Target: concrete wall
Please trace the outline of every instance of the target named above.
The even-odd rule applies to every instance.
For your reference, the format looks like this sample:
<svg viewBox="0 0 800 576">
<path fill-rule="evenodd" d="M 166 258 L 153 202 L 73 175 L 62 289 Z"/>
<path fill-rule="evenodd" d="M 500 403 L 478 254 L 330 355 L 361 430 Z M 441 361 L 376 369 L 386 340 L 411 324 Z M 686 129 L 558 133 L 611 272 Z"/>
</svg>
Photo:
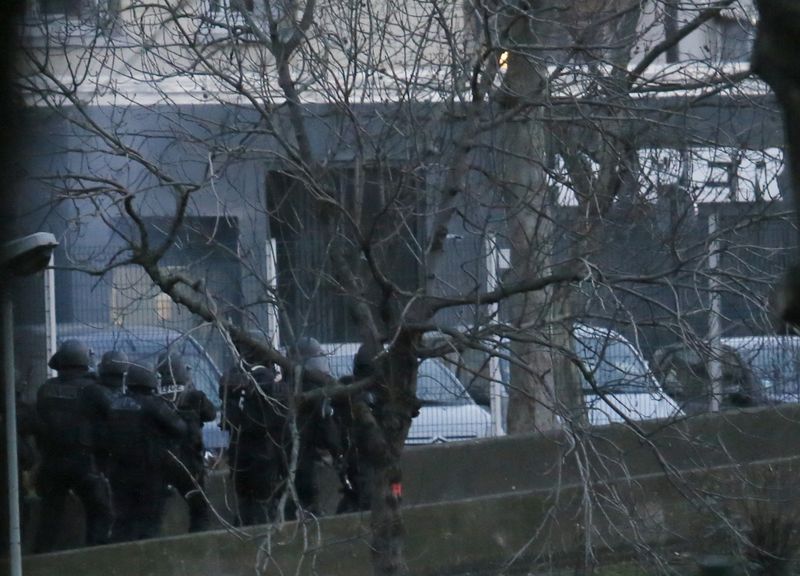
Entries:
<svg viewBox="0 0 800 576">
<path fill-rule="evenodd" d="M 593 478 L 599 481 L 628 476 L 638 476 L 662 472 L 665 465 L 678 471 L 737 463 L 800 456 L 800 406 L 792 405 L 777 409 L 751 409 L 689 418 L 669 425 L 660 421 L 641 423 L 641 435 L 621 425 L 594 428 L 577 438 L 564 434 L 548 436 L 518 436 L 406 449 L 403 462 L 405 495 L 408 504 L 427 503 L 551 487 L 558 483 L 566 485 L 579 481 L 588 467 Z M 576 450 L 576 440 L 581 443 Z"/>
<path fill-rule="evenodd" d="M 491 535 L 493 556 L 483 557 L 485 546 L 474 552 L 482 563 L 487 558 L 499 558 L 502 551 L 510 555 L 519 539 L 550 514 L 556 502 L 560 514 L 582 514 L 583 486 L 592 485 L 606 495 L 605 506 L 598 505 L 593 522 L 621 523 L 665 542 L 687 531 L 693 512 L 708 504 L 700 488 L 714 486 L 715 495 L 736 494 L 750 470 L 795 471 L 800 453 L 800 406 L 788 406 L 778 409 L 758 409 L 695 417 L 671 424 L 656 422 L 642 424 L 641 435 L 618 425 L 588 430 L 577 445 L 568 435 L 512 437 L 408 449 L 404 456 L 404 500 L 410 547 L 415 557 L 433 554 L 425 550 L 450 546 L 465 563 L 473 562 L 468 539 Z M 107 554 L 147 555 L 137 562 L 151 562 L 165 553 L 187 564 L 187 574 L 203 567 L 223 566 L 233 574 L 240 573 L 228 555 L 245 555 L 251 569 L 263 528 L 241 533 L 222 532 L 52 555 L 67 562 L 65 566 L 96 562 Z M 334 550 L 333 567 L 351 557 L 356 564 L 367 562 L 366 539 L 369 515 L 350 515 L 346 517 L 322 517 L 318 526 L 305 527 L 314 538 L 319 531 Z M 220 471 L 211 475 L 208 488 L 210 498 L 222 519 L 231 519 L 233 502 L 226 472 Z M 273 538 L 277 548 L 292 559 L 302 556 L 298 543 L 290 544 L 303 529 L 292 523 Z M 179 499 L 172 498 L 164 533 L 183 534 L 187 525 L 185 507 Z M 323 476 L 323 511 L 331 512 L 336 506 L 338 481 L 328 470 Z M 674 533 L 668 539 L 657 525 L 668 515 L 676 513 Z M 30 559 L 32 574 L 44 574 L 48 560 Z M 560 537 L 559 551 L 570 542 L 581 541 L 581 531 Z M 180 574 L 184 572 L 160 572 L 148 563 L 140 574 Z M 68 530 L 74 546 L 81 531 L 78 524 Z"/>
<path fill-rule="evenodd" d="M 579 483 L 587 473 L 594 483 L 662 473 L 666 466 L 676 472 L 749 462 L 777 460 L 800 455 L 800 406 L 790 405 L 782 408 L 752 409 L 692 417 L 668 425 L 660 421 L 641 423 L 641 435 L 622 425 L 597 427 L 577 439 L 565 434 L 516 436 L 407 448 L 403 456 L 404 504 L 409 505 L 427 504 L 566 486 Z M 220 516 L 228 520 L 233 517 L 234 497 L 227 471 L 220 470 L 211 474 L 207 485 L 210 498 Z M 323 513 L 332 514 L 339 499 L 339 481 L 332 469 L 321 467 L 320 471 Z M 165 529 L 168 534 L 183 534 L 187 525 L 185 505 L 177 498 L 172 498 Z M 576 449 L 576 440 L 580 442 L 580 449 Z"/>
<path fill-rule="evenodd" d="M 643 561 L 661 556 L 669 560 L 690 558 L 699 554 L 732 551 L 734 529 L 748 529 L 741 520 L 746 509 L 739 498 L 752 479 L 768 477 L 778 484 L 797 476 L 800 457 L 765 463 L 761 462 L 688 471 L 677 475 L 653 474 L 593 485 L 590 492 L 577 485 L 434 504 L 414 506 L 404 510 L 406 530 L 406 556 L 411 575 L 526 573 L 568 563 L 572 567 L 589 546 L 598 561 L 638 557 Z M 360 576 L 370 574 L 367 516 L 349 515 L 325 518 L 305 525 L 287 524 L 279 532 L 263 527 L 242 531 L 220 531 L 25 558 L 24 571 L 27 576 L 58 574 L 62 576 L 155 576 L 166 575 L 218 576 L 299 574 Z"/>
</svg>

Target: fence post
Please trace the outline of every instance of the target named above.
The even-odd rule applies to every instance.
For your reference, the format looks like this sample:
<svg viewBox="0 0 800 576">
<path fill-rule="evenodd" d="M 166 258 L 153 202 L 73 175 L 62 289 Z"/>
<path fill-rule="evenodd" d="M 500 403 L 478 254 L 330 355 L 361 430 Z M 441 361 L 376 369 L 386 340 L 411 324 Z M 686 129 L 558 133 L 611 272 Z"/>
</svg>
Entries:
<svg viewBox="0 0 800 576">
<path fill-rule="evenodd" d="M 722 387 L 721 342 L 721 323 L 722 305 L 719 280 L 717 274 L 717 270 L 719 266 L 719 252 L 720 248 L 719 241 L 716 236 L 719 228 L 717 207 L 715 206 L 709 215 L 708 222 L 709 248 L 708 259 L 709 281 L 708 279 L 709 299 L 708 324 L 708 336 L 710 351 L 710 357 L 708 361 L 708 370 L 711 386 L 711 396 L 709 404 L 709 412 L 719 412 L 723 393 Z"/>
<path fill-rule="evenodd" d="M 3 370 L 3 379 L 5 383 L 5 392 L 4 407 L 6 443 L 9 538 L 9 556 L 11 572 L 11 576 L 21 576 L 21 536 L 17 453 L 16 408 L 13 333 L 13 308 L 11 290 L 7 284 L 3 284 L 0 288 L 0 304 L 2 308 L 2 343 L 4 363 Z"/>
<path fill-rule="evenodd" d="M 267 328 L 270 336 L 272 348 L 277 349 L 280 347 L 279 320 L 279 312 L 277 304 L 278 296 L 277 263 L 276 240 L 272 238 L 267 240 L 266 269 L 266 278 L 275 303 L 268 304 L 267 311 Z"/>
<path fill-rule="evenodd" d="M 493 437 L 505 435 L 505 425 L 502 412 L 502 401 L 504 393 L 504 387 L 498 357 L 493 355 L 489 360 L 490 394 L 490 408 L 492 432 Z M 498 250 L 494 234 L 488 234 L 485 241 L 486 253 L 486 291 L 490 292 L 496 289 L 498 285 Z M 498 303 L 487 304 L 487 315 L 490 319 L 498 314 Z M 499 343 L 495 335 L 493 345 L 493 350 L 497 350 Z"/>
</svg>

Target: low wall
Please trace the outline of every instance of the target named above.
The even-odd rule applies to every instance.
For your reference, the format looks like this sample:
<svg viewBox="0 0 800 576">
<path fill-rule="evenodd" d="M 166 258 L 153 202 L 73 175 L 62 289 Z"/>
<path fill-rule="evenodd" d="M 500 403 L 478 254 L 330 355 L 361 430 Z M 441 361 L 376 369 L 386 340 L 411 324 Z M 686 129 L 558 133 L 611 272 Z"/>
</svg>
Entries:
<svg viewBox="0 0 800 576">
<path fill-rule="evenodd" d="M 694 417 L 667 425 L 662 422 L 643 422 L 640 435 L 621 425 L 594 428 L 577 438 L 564 434 L 515 436 L 461 443 L 409 448 L 403 456 L 404 502 L 407 506 L 455 501 L 485 496 L 547 490 L 580 483 L 585 475 L 598 484 L 626 478 L 662 474 L 666 466 L 675 474 L 686 471 L 761 461 L 780 460 L 800 455 L 800 405 L 790 405 L 779 408 L 746 410 Z M 210 475 L 207 487 L 209 497 L 221 519 L 232 520 L 234 505 L 227 472 L 219 471 Z M 178 535 L 186 532 L 188 520 L 184 503 L 174 496 L 170 502 L 164 528 L 164 535 Z M 338 500 L 339 481 L 330 469 L 322 469 L 321 474 L 323 513 L 332 513 Z M 80 525 L 68 529 L 62 546 L 69 547 L 79 546 Z M 76 508 L 71 518 L 81 518 Z"/>
<path fill-rule="evenodd" d="M 800 456 L 800 405 L 794 404 L 775 408 L 751 409 L 690 417 L 677 422 L 652 421 L 640 423 L 641 436 L 622 424 L 593 428 L 577 437 L 561 433 L 549 435 L 527 435 L 497 438 L 448 445 L 444 444 L 407 449 L 403 458 L 404 489 L 408 503 L 439 502 L 507 492 L 531 490 L 579 481 L 588 468 L 596 481 L 661 472 L 667 462 L 675 471 L 795 456 Z"/>
<path fill-rule="evenodd" d="M 450 574 L 522 574 L 568 563 L 574 568 L 576 560 L 590 549 L 597 559 L 665 556 L 668 561 L 701 553 L 731 551 L 732 530 L 746 528 L 740 521 L 743 515 L 741 494 L 753 492 L 752 480 L 769 477 L 773 483 L 792 486 L 800 468 L 800 456 L 787 459 L 686 471 L 679 474 L 653 474 L 590 486 L 573 485 L 435 504 L 422 504 L 404 509 L 406 533 L 406 556 L 410 573 L 416 576 L 444 576 Z M 366 576 L 371 574 L 367 516 L 353 514 L 326 518 L 302 526 L 292 522 L 271 533 L 264 527 L 240 531 L 219 531 L 24 558 L 25 576 L 175 576 L 316 575 Z"/>
</svg>

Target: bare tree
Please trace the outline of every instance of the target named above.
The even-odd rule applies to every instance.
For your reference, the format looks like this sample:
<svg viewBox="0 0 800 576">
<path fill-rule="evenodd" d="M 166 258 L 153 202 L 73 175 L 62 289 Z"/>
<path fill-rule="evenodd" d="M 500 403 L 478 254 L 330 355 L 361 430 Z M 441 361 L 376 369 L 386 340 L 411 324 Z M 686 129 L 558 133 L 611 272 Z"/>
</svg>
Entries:
<svg viewBox="0 0 800 576">
<path fill-rule="evenodd" d="M 135 1 L 105 14 L 36 21 L 37 35 L 21 65 L 21 81 L 32 108 L 56 111 L 68 160 L 36 173 L 66 214 L 71 242 L 103 237 L 107 250 L 75 265 L 98 277 L 122 280 L 132 267 L 143 270 L 150 284 L 230 344 L 237 362 L 244 352 L 280 366 L 287 380 L 303 371 L 274 340 L 270 314 L 278 309 L 283 336 L 290 344 L 303 334 L 343 342 L 343 334 L 382 350 L 377 377 L 345 386 L 323 373 L 306 374 L 323 387 L 298 395 L 298 404 L 320 396 L 345 396 L 378 384 L 384 399 L 380 412 L 363 414 L 380 449 L 371 493 L 375 574 L 404 574 L 399 459 L 418 404 L 415 376 L 419 358 L 474 351 L 510 365 L 508 431 L 519 432 L 565 427 L 578 433 L 588 424 L 582 380 L 603 398 L 592 372 L 573 349 L 574 323 L 589 320 L 624 325 L 637 342 L 650 322 L 675 339 L 702 339 L 704 328 L 695 317 L 713 291 L 732 293 L 759 310 L 770 277 L 708 271 L 709 237 L 696 231 L 700 204 L 714 199 L 716 181 L 691 179 L 692 146 L 755 147 L 725 137 L 725 127 L 690 127 L 693 111 L 710 98 L 749 102 L 762 94 L 744 69 L 698 54 L 673 64 L 669 57 L 679 45 L 727 11 L 747 10 L 733 0 L 682 2 L 677 22 L 673 3 L 618 0 L 587 2 L 336 2 L 279 0 Z M 237 263 L 238 298 L 233 298 L 202 262 L 175 264 L 181 246 L 205 243 Z M 612 257 L 632 220 L 642 229 L 653 255 L 640 269 Z M 486 288 L 486 245 L 508 250 L 508 269 L 495 288 Z M 765 202 L 719 229 L 712 239 L 728 237 L 748 223 L 775 217 Z M 278 284 L 268 274 L 270 238 L 278 241 Z M 233 220 L 240 236 L 233 245 L 222 241 L 220 231 Z M 466 253 L 457 238 L 477 238 L 477 249 Z M 748 183 L 751 196 L 774 183 Z M 636 425 L 610 403 L 611 410 L 636 430 Z M 631 303 L 656 310 L 644 318 Z"/>
</svg>

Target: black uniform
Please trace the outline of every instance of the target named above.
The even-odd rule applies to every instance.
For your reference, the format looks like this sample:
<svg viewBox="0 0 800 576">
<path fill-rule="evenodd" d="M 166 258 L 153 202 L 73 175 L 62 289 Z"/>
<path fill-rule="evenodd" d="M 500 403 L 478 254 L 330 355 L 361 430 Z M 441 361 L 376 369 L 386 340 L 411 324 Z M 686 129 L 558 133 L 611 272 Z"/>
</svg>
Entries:
<svg viewBox="0 0 800 576">
<path fill-rule="evenodd" d="M 187 432 L 175 443 L 175 449 L 167 453 L 164 466 L 166 482 L 175 488 L 188 505 L 190 520 L 189 531 L 194 532 L 207 529 L 210 521 L 210 510 L 205 493 L 205 477 L 203 431 L 203 423 L 213 421 L 216 417 L 216 408 L 203 392 L 192 387 L 189 371 L 182 357 L 176 353 L 160 357 L 158 368 L 161 378 L 162 395 L 177 412 L 187 425 Z"/>
<path fill-rule="evenodd" d="M 235 367 L 222 376 L 219 387 L 219 396 L 222 401 L 222 413 L 220 423 L 220 429 L 229 432 L 229 441 L 226 454 L 230 472 L 233 472 L 238 455 L 238 448 L 241 424 L 242 408 L 248 384 L 248 380 L 245 374 Z"/>
<path fill-rule="evenodd" d="M 342 496 L 336 510 L 336 514 L 367 510 L 371 508 L 371 486 L 373 474 L 373 462 L 376 450 L 372 445 L 371 436 L 374 432 L 373 428 L 376 424 L 374 414 L 379 396 L 376 391 L 377 386 L 373 385 L 370 389 L 337 401 L 334 405 L 334 413 L 341 433 L 344 463 L 339 473 L 342 484 Z M 370 347 L 362 345 L 354 358 L 353 375 L 340 379 L 344 385 L 374 375 L 373 359 L 377 352 Z"/>
<path fill-rule="evenodd" d="M 329 403 L 324 401 L 305 401 L 297 410 L 297 424 L 299 436 L 299 447 L 295 486 L 301 508 L 313 514 L 319 514 L 319 487 L 317 469 L 320 451 L 328 451 L 335 462 L 342 459 L 341 435 L 333 415 L 333 411 Z M 312 338 L 303 338 L 298 342 L 297 350 L 304 368 L 330 374 L 328 362 L 318 342 Z M 312 391 L 318 385 L 307 378 L 303 378 L 303 392 Z M 288 459 L 289 455 L 288 450 L 284 456 Z"/>
<path fill-rule="evenodd" d="M 111 482 L 116 516 L 112 536 L 114 541 L 137 540 L 156 536 L 159 530 L 165 502 L 164 477 L 164 452 L 172 443 L 186 433 L 186 424 L 163 400 L 156 396 L 156 380 L 154 375 L 143 368 L 132 366 L 128 374 L 128 389 L 125 395 L 119 396 L 112 401 L 108 427 L 111 446 L 109 468 L 109 478 Z"/>
<path fill-rule="evenodd" d="M 86 542 L 88 546 L 107 542 L 111 520 L 110 498 L 107 483 L 96 466 L 93 442 L 93 424 L 106 418 L 109 406 L 92 373 L 85 367 L 68 366 L 60 369 L 58 377 L 49 379 L 37 392 L 37 411 L 41 425 L 39 443 L 42 460 L 37 479 L 37 490 L 41 498 L 41 515 L 36 544 L 36 552 L 46 552 L 54 549 L 68 491 L 72 490 L 82 503 L 86 514 Z"/>
<path fill-rule="evenodd" d="M 275 382 L 274 372 L 263 367 L 258 367 L 249 374 L 236 370 L 230 371 L 222 382 L 221 395 L 225 401 L 225 414 L 224 425 L 231 433 L 231 440 L 228 456 L 229 465 L 237 497 L 238 525 L 264 524 L 274 517 L 276 507 L 286 483 L 288 450 L 291 446 L 287 415 L 287 405 L 288 395 L 280 383 Z"/>
<path fill-rule="evenodd" d="M 173 407 L 186 424 L 186 433 L 177 441 L 175 454 L 168 454 L 165 465 L 166 481 L 177 490 L 189 507 L 190 522 L 189 531 L 193 532 L 207 529 L 210 519 L 210 512 L 205 493 L 205 470 L 203 454 L 204 449 L 202 432 L 204 423 L 215 420 L 216 408 L 201 390 L 184 390 L 173 403 Z"/>
<path fill-rule="evenodd" d="M 124 394 L 124 381 L 128 366 L 128 360 L 127 355 L 119 351 L 109 351 L 104 354 L 98 367 L 98 383 L 109 407 L 114 399 Z M 94 423 L 94 443 L 95 457 L 98 467 L 104 475 L 108 476 L 108 461 L 111 447 L 107 419 L 102 419 Z"/>
<path fill-rule="evenodd" d="M 336 514 L 368 510 L 371 506 L 371 483 L 373 467 L 370 460 L 367 448 L 368 444 L 368 428 L 357 416 L 359 409 L 372 413 L 373 407 L 368 394 L 360 394 L 336 403 L 335 408 L 336 417 L 342 434 L 343 460 L 338 474 L 342 483 L 342 496 L 336 508 Z M 352 382 L 352 377 L 346 377 L 342 379 L 343 385 Z"/>
</svg>

